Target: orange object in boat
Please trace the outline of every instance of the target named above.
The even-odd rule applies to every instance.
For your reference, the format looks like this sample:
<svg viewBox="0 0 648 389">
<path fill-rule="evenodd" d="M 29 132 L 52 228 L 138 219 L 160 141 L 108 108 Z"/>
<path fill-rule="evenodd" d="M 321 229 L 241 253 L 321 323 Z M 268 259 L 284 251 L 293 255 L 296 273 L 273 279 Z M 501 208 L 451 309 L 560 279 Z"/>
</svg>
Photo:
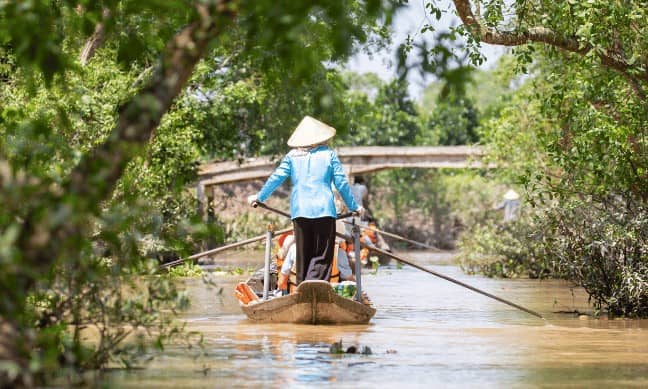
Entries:
<svg viewBox="0 0 648 389">
<path fill-rule="evenodd" d="M 370 239 L 372 243 L 376 244 L 377 242 L 377 235 L 375 231 L 369 229 L 365 229 L 363 233 L 366 236 Z M 370 225 L 369 227 L 375 228 L 375 225 Z"/>
<path fill-rule="evenodd" d="M 235 290 L 234 293 L 235 297 L 242 303 L 245 305 L 247 305 L 250 301 L 249 297 L 248 297 L 237 290 Z"/>
<path fill-rule="evenodd" d="M 255 301 L 259 300 L 258 296 L 254 292 L 246 283 L 242 282 L 240 282 L 236 287 L 236 291 L 240 292 L 242 295 L 246 296 L 249 300 L 250 301 Z"/>
</svg>

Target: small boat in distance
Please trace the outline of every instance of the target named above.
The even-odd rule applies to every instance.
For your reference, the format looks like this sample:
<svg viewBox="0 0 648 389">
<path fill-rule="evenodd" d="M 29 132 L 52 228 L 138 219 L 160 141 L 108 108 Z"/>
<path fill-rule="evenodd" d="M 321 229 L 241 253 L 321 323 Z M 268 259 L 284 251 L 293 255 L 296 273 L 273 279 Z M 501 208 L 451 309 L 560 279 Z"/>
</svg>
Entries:
<svg viewBox="0 0 648 389">
<path fill-rule="evenodd" d="M 249 319 L 257 322 L 274 323 L 327 324 L 367 324 L 377 311 L 368 303 L 363 303 L 338 295 L 329 282 L 320 280 L 308 280 L 302 282 L 298 287 L 295 293 L 266 300 L 253 301 L 247 304 L 240 303 L 243 311 Z"/>
</svg>

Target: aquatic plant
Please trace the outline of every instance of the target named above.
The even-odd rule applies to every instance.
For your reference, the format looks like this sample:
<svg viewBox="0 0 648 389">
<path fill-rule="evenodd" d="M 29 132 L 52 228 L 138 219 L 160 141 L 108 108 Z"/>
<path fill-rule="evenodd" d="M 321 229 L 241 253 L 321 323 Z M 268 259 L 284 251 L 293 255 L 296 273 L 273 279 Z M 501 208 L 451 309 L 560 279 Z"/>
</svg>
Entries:
<svg viewBox="0 0 648 389">
<path fill-rule="evenodd" d="M 168 270 L 169 275 L 173 277 L 202 277 L 204 273 L 200 266 L 191 261 L 187 261 L 181 265 L 173 267 L 169 267 Z"/>
</svg>

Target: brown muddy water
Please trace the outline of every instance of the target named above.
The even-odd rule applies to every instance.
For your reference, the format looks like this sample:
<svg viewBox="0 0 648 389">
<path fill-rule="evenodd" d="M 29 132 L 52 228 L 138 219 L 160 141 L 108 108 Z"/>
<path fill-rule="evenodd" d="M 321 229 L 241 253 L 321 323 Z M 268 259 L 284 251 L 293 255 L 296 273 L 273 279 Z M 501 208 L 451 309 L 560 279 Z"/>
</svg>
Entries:
<svg viewBox="0 0 648 389">
<path fill-rule="evenodd" d="M 576 315 L 553 313 L 559 311 L 592 311 L 583 290 L 570 288 L 568 283 L 552 280 L 500 280 L 466 275 L 452 263 L 451 255 L 418 252 L 400 253 L 418 263 L 541 313 L 545 321 L 410 267 L 389 266 L 363 273 L 363 285 L 378 311 L 368 325 L 339 326 L 276 324 L 256 324 L 247 320 L 231 293 L 236 282 L 243 280 L 245 276 L 220 275 L 215 279 L 224 292 L 205 286 L 201 280 L 189 280 L 187 286 L 192 295 L 192 307 L 183 314 L 188 329 L 203 332 L 205 344 L 204 350 L 170 347 L 142 370 L 111 372 L 106 378 L 110 386 L 128 388 L 216 388 L 225 387 L 280 388 L 341 387 L 346 388 L 398 388 L 435 387 L 449 388 L 572 387 L 648 387 L 648 320 L 608 320 Z M 345 347 L 353 345 L 371 347 L 372 355 L 329 353 L 330 344 L 341 339 Z M 222 259 L 224 264 L 240 263 L 241 267 L 262 263 L 261 253 Z"/>
</svg>

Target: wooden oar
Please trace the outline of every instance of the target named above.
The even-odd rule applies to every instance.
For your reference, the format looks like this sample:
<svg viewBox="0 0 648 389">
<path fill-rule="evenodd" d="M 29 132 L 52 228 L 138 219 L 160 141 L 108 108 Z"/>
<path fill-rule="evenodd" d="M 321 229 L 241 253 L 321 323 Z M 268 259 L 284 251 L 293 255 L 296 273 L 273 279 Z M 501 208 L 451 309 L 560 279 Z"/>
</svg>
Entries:
<svg viewBox="0 0 648 389">
<path fill-rule="evenodd" d="M 264 234 L 238 242 L 230 244 L 206 251 L 199 253 L 193 255 L 188 257 L 169 262 L 159 266 L 160 269 L 175 266 L 180 264 L 186 261 L 192 260 L 220 252 L 230 249 L 240 247 L 252 243 L 266 239 L 266 234 Z M 279 231 L 274 232 L 275 237 L 276 236 L 281 234 L 292 230 L 294 228 L 290 227 Z"/>
<path fill-rule="evenodd" d="M 539 318 L 544 319 L 539 313 L 487 292 L 443 274 L 423 267 L 401 257 L 361 242 L 361 246 L 362 246 L 380 254 L 387 256 L 400 262 L 413 267 L 417 269 L 451 282 L 468 289 L 523 311 Z M 284 212 L 265 205 L 265 204 L 258 202 L 256 204 L 261 206 L 264 208 L 285 216 L 290 216 Z M 353 239 L 348 235 L 336 232 L 336 235 L 348 241 Z"/>
<path fill-rule="evenodd" d="M 360 228 L 370 230 L 379 233 L 383 235 L 388 236 L 410 243 L 426 248 L 440 252 L 444 252 L 444 251 L 432 245 L 416 241 L 388 232 L 373 227 L 367 226 L 360 226 Z M 342 221 L 345 223 L 350 225 L 353 223 L 346 221 Z"/>
<path fill-rule="evenodd" d="M 361 242 L 361 245 L 381 255 L 387 256 L 400 262 L 413 267 L 417 269 L 451 282 L 481 294 L 518 309 L 542 319 L 544 319 L 539 313 L 492 294 L 472 286 L 456 279 L 430 269 L 423 267 L 401 257 L 381 249 L 373 247 Z M 350 237 L 346 235 L 337 233 L 339 236 L 345 239 L 350 239 Z"/>
</svg>

